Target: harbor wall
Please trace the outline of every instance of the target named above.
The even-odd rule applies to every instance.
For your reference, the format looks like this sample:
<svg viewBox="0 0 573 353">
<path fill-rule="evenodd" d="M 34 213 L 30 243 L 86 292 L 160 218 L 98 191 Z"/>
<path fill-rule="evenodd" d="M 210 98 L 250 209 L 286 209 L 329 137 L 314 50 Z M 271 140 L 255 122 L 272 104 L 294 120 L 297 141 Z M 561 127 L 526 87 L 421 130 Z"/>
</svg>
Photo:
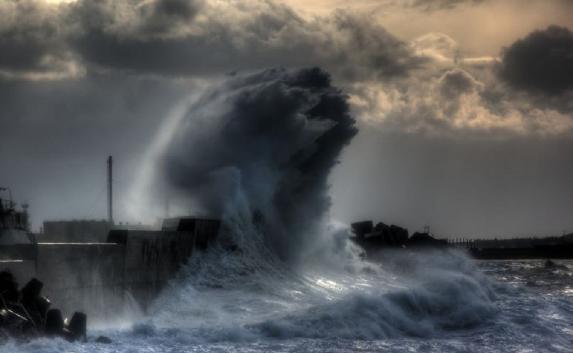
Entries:
<svg viewBox="0 0 573 353">
<path fill-rule="evenodd" d="M 38 236 L 38 241 L 43 242 L 106 242 L 107 236 L 111 228 L 110 223 L 104 220 L 74 220 L 70 221 L 47 221 L 43 222 L 43 233 Z"/>
<path fill-rule="evenodd" d="M 174 231 L 142 231 L 115 230 L 110 233 L 109 240 L 116 243 L 125 248 L 122 258 L 123 263 L 118 268 L 123 269 L 123 281 L 124 289 L 141 305 L 146 308 L 166 284 L 193 253 L 196 239 L 194 232 L 186 231 L 182 232 Z"/>
<path fill-rule="evenodd" d="M 52 307 L 60 308 L 65 316 L 70 316 L 75 311 L 83 311 L 90 317 L 90 321 L 118 316 L 125 312 L 126 304 L 133 305 L 133 298 L 143 311 L 195 252 L 206 249 L 215 238 L 219 228 L 219 221 L 188 218 L 183 221 L 167 227 L 162 230 L 143 230 L 113 229 L 109 231 L 105 242 L 53 242 L 41 241 L 37 243 L 0 246 L 0 270 L 7 270 L 13 273 L 20 286 L 24 286 L 34 276 L 44 283 L 43 294 L 51 299 Z M 68 239 L 75 239 L 76 235 L 72 233 L 58 237 Z M 58 223 L 58 227 L 67 228 Z"/>
<path fill-rule="evenodd" d="M 88 314 L 92 318 L 111 315 L 121 308 L 123 300 L 124 283 L 124 275 L 122 270 L 124 249 L 121 245 L 109 243 L 38 243 L 38 252 L 36 277 L 44 283 L 44 295 L 50 298 L 54 307 L 61 309 L 64 315 L 69 316 L 75 311 L 82 311 Z"/>
</svg>

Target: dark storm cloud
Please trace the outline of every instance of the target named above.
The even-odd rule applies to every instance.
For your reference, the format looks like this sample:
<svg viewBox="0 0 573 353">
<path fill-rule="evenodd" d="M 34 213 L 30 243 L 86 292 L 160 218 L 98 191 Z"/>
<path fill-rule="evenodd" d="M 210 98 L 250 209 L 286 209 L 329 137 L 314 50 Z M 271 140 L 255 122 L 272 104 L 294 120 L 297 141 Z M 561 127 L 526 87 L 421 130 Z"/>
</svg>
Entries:
<svg viewBox="0 0 573 353">
<path fill-rule="evenodd" d="M 139 5 L 139 16 L 145 19 L 140 30 L 143 33 L 148 33 L 152 35 L 158 33 L 167 33 L 173 29 L 190 21 L 198 14 L 203 4 L 203 0 L 157 0 L 147 6 L 143 5 Z"/>
<path fill-rule="evenodd" d="M 188 20 L 195 16 L 202 5 L 202 1 L 176 0 L 162 0 L 156 2 L 154 7 L 155 11 L 154 12 L 156 17 L 177 18 Z"/>
<path fill-rule="evenodd" d="M 513 43 L 504 53 L 499 75 L 513 87 L 534 93 L 553 95 L 562 93 L 573 88 L 573 33 L 567 28 L 556 26 L 551 26 L 544 30 L 534 31 L 526 37 Z"/>
<path fill-rule="evenodd" d="M 193 20 L 204 6 L 204 0 L 158 0 L 148 1 L 134 0 L 122 2 L 107 0 L 81 0 L 70 5 L 64 12 L 62 16 L 65 24 L 81 32 L 89 33 L 93 31 L 97 32 L 101 31 L 109 34 L 113 33 L 119 37 L 126 39 L 136 37 L 143 40 L 164 35 L 172 34 Z"/>
<path fill-rule="evenodd" d="M 456 98 L 460 95 L 469 93 L 475 90 L 478 84 L 474 78 L 467 72 L 463 70 L 455 69 L 446 72 L 440 79 L 440 91 L 445 98 Z"/>
<path fill-rule="evenodd" d="M 65 47 L 61 41 L 61 34 L 57 24 L 55 12 L 47 5 L 40 2 L 29 0 L 7 0 L 0 4 L 0 54 L 0 70 L 7 71 L 24 72 L 28 71 L 45 72 L 52 70 L 66 60 Z"/>
<path fill-rule="evenodd" d="M 232 15 L 227 19 L 218 20 L 216 9 L 204 8 L 202 22 L 195 23 L 191 15 L 178 31 L 176 26 L 169 27 L 171 32 L 164 32 L 160 26 L 155 25 L 157 16 L 139 16 L 136 25 L 129 28 L 107 25 L 115 20 L 109 8 L 114 5 L 99 8 L 99 14 L 104 20 L 95 23 L 88 18 L 93 16 L 93 11 L 86 11 L 84 7 L 93 8 L 92 4 L 88 2 L 75 8 L 76 15 L 84 29 L 73 41 L 75 48 L 85 60 L 98 66 L 147 73 L 171 75 L 205 75 L 236 70 L 254 69 L 270 66 L 292 66 L 321 65 L 346 78 L 379 78 L 405 75 L 413 67 L 419 65 L 421 61 L 413 56 L 406 44 L 391 35 L 379 25 L 359 19 L 356 15 L 340 12 L 328 18 L 310 21 L 301 18 L 288 7 L 271 2 L 257 2 L 253 5 L 247 3 L 230 10 Z"/>
<path fill-rule="evenodd" d="M 58 7 L 41 5 L 36 2 L 13 0 L 0 15 L 3 21 L 16 16 L 16 21 L 4 25 L 0 31 L 0 48 L 3 54 L 0 60 L 0 67 L 8 71 L 34 71 L 43 70 L 64 71 L 70 67 L 127 71 L 137 73 L 173 76 L 204 76 L 240 70 L 250 70 L 276 66 L 299 67 L 318 65 L 326 68 L 342 79 L 374 80 L 405 76 L 414 68 L 419 67 L 424 60 L 416 57 L 405 43 L 395 37 L 374 21 L 365 21 L 357 14 L 339 11 L 330 16 L 308 20 L 301 17 L 287 6 L 268 1 L 243 1 L 228 3 L 210 3 L 199 0 L 167 0 L 119 2 L 107 0 L 83 0 Z"/>
<path fill-rule="evenodd" d="M 451 9 L 464 5 L 478 5 L 488 0 L 415 0 L 410 6 L 422 8 L 427 11 Z"/>
</svg>

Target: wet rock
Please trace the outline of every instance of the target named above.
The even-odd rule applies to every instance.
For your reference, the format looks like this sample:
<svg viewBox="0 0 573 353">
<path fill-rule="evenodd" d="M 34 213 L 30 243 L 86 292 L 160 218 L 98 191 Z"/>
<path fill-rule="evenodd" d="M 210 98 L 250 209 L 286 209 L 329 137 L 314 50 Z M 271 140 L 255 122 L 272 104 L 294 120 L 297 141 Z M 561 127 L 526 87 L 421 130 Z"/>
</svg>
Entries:
<svg viewBox="0 0 573 353">
<path fill-rule="evenodd" d="M 378 222 L 374 227 L 373 231 L 376 232 L 378 232 L 385 233 L 389 231 L 389 226 L 382 222 Z"/>
<path fill-rule="evenodd" d="M 79 340 L 86 341 L 87 337 L 87 317 L 85 313 L 81 312 L 75 312 L 69 322 L 66 328 L 66 337 L 73 341 Z"/>
<path fill-rule="evenodd" d="M 27 318 L 21 315 L 16 312 L 5 308 L 0 310 L 0 327 L 5 330 L 9 333 L 17 334 L 23 331 L 25 326 L 29 323 Z"/>
<path fill-rule="evenodd" d="M 390 228 L 390 232 L 393 236 L 394 239 L 398 246 L 399 245 L 403 245 L 408 241 L 409 233 L 407 229 L 396 225 L 391 225 Z"/>
<path fill-rule="evenodd" d="M 51 304 L 48 298 L 41 295 L 44 284 L 36 278 L 32 278 L 20 291 L 13 275 L 7 271 L 1 271 L 0 276 L 0 334 L 19 337 L 36 337 L 43 334 L 50 336 L 61 336 L 71 341 L 86 340 L 87 322 L 87 316 L 81 312 L 76 312 L 66 326 L 61 311 L 57 309 L 50 309 Z"/>
<path fill-rule="evenodd" d="M 32 278 L 24 287 L 21 291 L 21 297 L 20 302 L 24 308 L 27 315 L 31 319 L 34 329 L 39 330 L 45 326 L 45 320 L 50 304 L 50 300 L 40 295 L 43 287 L 43 283 L 35 278 Z"/>
<path fill-rule="evenodd" d="M 36 298 L 40 296 L 43 287 L 43 283 L 35 278 L 32 278 L 24 287 L 21 292 L 22 294 L 22 302 L 34 300 Z"/>
<path fill-rule="evenodd" d="M 47 312 L 45 328 L 45 333 L 50 336 L 62 335 L 64 331 L 64 322 L 63 317 L 59 309 L 52 309 Z"/>
<path fill-rule="evenodd" d="M 356 236 L 356 237 L 360 239 L 364 238 L 365 235 L 372 232 L 373 228 L 373 222 L 371 221 L 363 221 L 359 222 L 351 223 L 351 227 L 353 232 Z"/>
<path fill-rule="evenodd" d="M 544 264 L 544 267 L 548 269 L 566 269 L 566 266 L 559 264 L 555 262 L 550 259 L 547 259 Z"/>
<path fill-rule="evenodd" d="M 10 302 L 14 302 L 18 301 L 19 297 L 18 289 L 18 285 L 14 277 L 11 273 L 3 270 L 0 274 L 0 291 L 2 298 L 6 301 Z"/>
</svg>

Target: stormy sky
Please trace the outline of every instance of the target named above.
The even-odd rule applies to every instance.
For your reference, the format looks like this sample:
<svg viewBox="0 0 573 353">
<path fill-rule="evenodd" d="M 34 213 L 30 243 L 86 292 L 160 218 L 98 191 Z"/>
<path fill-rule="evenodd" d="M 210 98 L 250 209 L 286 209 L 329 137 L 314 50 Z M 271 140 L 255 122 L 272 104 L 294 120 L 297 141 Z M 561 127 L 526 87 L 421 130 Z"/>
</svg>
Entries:
<svg viewBox="0 0 573 353">
<path fill-rule="evenodd" d="M 29 202 L 35 230 L 44 219 L 105 218 L 105 158 L 111 153 L 116 161 L 116 221 L 150 222 L 131 213 L 133 185 L 141 178 L 142 166 L 161 129 L 178 104 L 230 75 L 276 67 L 292 68 L 319 67 L 331 74 L 332 84 L 345 92 L 359 131 L 347 147 L 331 177 L 332 217 L 344 222 L 370 218 L 403 225 L 416 232 L 428 224 L 436 235 L 479 237 L 559 234 L 573 231 L 573 31 L 573 0 L 323 0 L 311 1 L 216 0 L 76 0 L 60 1 L 2 0 L 0 4 L 0 186 L 9 186 L 18 202 Z"/>
</svg>

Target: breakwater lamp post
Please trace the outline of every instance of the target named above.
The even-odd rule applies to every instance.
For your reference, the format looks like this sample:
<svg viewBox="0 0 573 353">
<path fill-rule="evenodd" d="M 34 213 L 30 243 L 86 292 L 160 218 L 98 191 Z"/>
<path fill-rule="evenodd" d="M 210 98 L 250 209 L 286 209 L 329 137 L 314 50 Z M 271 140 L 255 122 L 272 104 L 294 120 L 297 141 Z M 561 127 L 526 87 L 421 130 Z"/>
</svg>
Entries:
<svg viewBox="0 0 573 353">
<path fill-rule="evenodd" d="M 110 225 L 113 225 L 114 221 L 113 220 L 113 182 L 112 178 L 113 174 L 113 159 L 111 155 L 110 155 L 107 160 L 107 182 L 108 214 L 108 221 Z"/>
</svg>

